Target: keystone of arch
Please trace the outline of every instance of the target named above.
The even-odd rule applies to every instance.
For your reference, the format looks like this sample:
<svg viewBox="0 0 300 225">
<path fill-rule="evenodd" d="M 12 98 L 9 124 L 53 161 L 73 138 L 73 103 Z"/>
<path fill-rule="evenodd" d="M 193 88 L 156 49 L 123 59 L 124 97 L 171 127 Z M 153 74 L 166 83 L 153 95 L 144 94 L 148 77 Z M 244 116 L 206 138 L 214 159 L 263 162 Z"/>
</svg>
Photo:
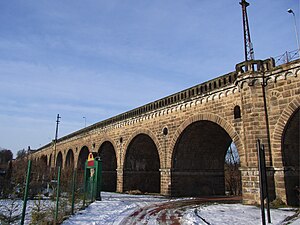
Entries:
<svg viewBox="0 0 300 225">
<path fill-rule="evenodd" d="M 195 122 L 204 121 L 209 121 L 213 122 L 217 124 L 225 130 L 235 144 L 237 148 L 237 150 L 239 154 L 241 165 L 242 167 L 246 165 L 245 158 L 245 154 L 243 146 L 243 144 L 240 137 L 233 127 L 224 119 L 217 115 L 209 113 L 205 113 L 201 114 L 198 114 L 190 117 L 181 124 L 175 132 L 170 144 L 170 148 L 168 152 L 172 154 L 170 155 L 173 156 L 176 143 L 180 136 L 188 126 Z M 170 165 L 167 165 L 171 167 L 171 163 L 173 162 L 169 161 Z M 171 159 L 173 158 L 172 156 Z"/>
</svg>

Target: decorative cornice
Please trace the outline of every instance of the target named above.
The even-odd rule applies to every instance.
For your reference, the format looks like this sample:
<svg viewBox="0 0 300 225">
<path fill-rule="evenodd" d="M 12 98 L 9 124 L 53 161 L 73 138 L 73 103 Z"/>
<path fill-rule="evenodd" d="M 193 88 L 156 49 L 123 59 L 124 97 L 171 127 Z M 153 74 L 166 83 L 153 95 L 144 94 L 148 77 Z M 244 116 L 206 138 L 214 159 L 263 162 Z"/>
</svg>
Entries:
<svg viewBox="0 0 300 225">
<path fill-rule="evenodd" d="M 300 72 L 300 59 L 286 65 L 282 65 L 275 67 L 273 58 L 265 60 L 254 60 L 240 63 L 236 65 L 236 71 L 224 75 L 203 83 L 184 90 L 134 109 L 97 123 L 77 131 L 58 139 L 57 144 L 66 140 L 81 138 L 83 134 L 87 136 L 94 133 L 105 132 L 108 130 L 130 125 L 143 121 L 171 113 L 174 111 L 180 111 L 190 107 L 195 107 L 201 104 L 228 96 L 241 90 L 246 82 L 250 86 L 258 83 L 262 84 L 264 78 L 265 82 L 275 82 L 280 79 L 286 79 L 291 76 L 297 76 Z M 49 143 L 37 150 L 42 150 L 51 147 L 53 143 Z M 293 72 L 289 72 L 289 70 L 293 70 Z M 264 72 L 264 77 L 262 75 Z"/>
</svg>

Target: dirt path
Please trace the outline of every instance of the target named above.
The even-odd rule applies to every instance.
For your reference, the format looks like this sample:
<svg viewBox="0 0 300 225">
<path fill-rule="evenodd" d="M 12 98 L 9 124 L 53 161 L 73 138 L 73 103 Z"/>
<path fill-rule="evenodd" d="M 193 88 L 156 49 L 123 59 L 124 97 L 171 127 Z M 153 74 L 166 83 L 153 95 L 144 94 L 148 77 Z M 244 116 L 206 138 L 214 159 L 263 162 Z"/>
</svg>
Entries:
<svg viewBox="0 0 300 225">
<path fill-rule="evenodd" d="M 199 198 L 176 200 L 172 200 L 162 203 L 155 204 L 140 208 L 136 210 L 127 217 L 122 220 L 120 224 L 122 225 L 155 224 L 153 223 L 165 225 L 169 224 L 176 225 L 181 224 L 180 220 L 183 214 L 186 209 L 197 208 L 199 205 L 209 203 L 215 202 L 224 203 L 236 203 L 241 201 L 241 197 L 207 197 L 203 198 Z M 198 211 L 195 210 L 196 216 Z"/>
</svg>

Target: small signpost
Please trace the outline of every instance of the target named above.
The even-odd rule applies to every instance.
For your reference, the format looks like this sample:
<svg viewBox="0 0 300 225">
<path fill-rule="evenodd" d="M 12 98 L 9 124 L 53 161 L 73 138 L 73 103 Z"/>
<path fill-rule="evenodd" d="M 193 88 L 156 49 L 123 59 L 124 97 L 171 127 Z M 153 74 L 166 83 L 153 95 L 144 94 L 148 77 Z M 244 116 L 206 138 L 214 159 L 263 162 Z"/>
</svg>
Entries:
<svg viewBox="0 0 300 225">
<path fill-rule="evenodd" d="M 264 225 L 266 224 L 265 217 L 265 206 L 264 201 L 266 200 L 267 209 L 268 223 L 271 223 L 270 209 L 269 205 L 269 201 L 268 186 L 266 169 L 264 145 L 261 145 L 259 138 L 257 141 L 258 159 L 259 170 L 260 188 L 260 192 L 261 206 L 262 224 Z"/>
<path fill-rule="evenodd" d="M 88 158 L 85 164 L 84 183 L 84 196 L 88 195 L 90 198 L 92 203 L 95 199 L 101 201 L 101 195 L 102 175 L 102 162 L 100 158 L 100 157 L 95 156 L 98 154 L 90 152 L 88 156 Z M 84 203 L 83 203 L 85 206 L 85 199 L 84 197 Z"/>
</svg>

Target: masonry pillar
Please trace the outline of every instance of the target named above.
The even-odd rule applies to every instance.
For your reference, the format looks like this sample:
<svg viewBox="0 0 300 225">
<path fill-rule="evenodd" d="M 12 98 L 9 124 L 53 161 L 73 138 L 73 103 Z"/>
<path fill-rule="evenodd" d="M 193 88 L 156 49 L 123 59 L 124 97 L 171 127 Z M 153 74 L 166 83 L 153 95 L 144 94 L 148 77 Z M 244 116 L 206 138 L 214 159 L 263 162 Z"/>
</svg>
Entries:
<svg viewBox="0 0 300 225">
<path fill-rule="evenodd" d="M 161 194 L 164 195 L 168 196 L 171 195 L 171 169 L 169 168 L 162 168 L 161 170 L 160 168 L 161 184 Z"/>
<path fill-rule="evenodd" d="M 240 90 L 242 117 L 244 136 L 245 160 L 245 165 L 241 168 L 243 200 L 245 204 L 256 204 L 260 202 L 259 176 L 258 167 L 258 154 L 256 144 L 259 138 L 265 147 L 265 154 L 267 170 L 269 193 L 270 200 L 275 197 L 274 177 L 274 171 L 273 167 L 271 149 L 269 145 L 269 136 L 268 113 L 266 105 L 267 85 L 264 76 L 265 72 L 273 67 L 273 60 L 253 60 L 249 61 L 243 62 L 236 66 L 236 71 L 238 75 L 236 82 Z"/>
<path fill-rule="evenodd" d="M 243 202 L 245 204 L 249 204 L 249 205 L 253 204 L 257 204 L 260 200 L 259 193 L 259 173 L 257 169 L 256 168 L 242 167 L 244 168 L 240 168 L 242 180 L 242 184 Z"/>
<path fill-rule="evenodd" d="M 281 199 L 281 200 L 287 204 L 286 191 L 284 178 L 285 176 L 285 172 L 284 167 L 279 167 L 281 168 L 277 168 L 276 167 L 274 176 L 276 191 L 276 196 Z"/>
<path fill-rule="evenodd" d="M 117 190 L 116 190 L 117 192 L 122 193 L 123 191 L 123 169 L 117 169 Z"/>
</svg>

